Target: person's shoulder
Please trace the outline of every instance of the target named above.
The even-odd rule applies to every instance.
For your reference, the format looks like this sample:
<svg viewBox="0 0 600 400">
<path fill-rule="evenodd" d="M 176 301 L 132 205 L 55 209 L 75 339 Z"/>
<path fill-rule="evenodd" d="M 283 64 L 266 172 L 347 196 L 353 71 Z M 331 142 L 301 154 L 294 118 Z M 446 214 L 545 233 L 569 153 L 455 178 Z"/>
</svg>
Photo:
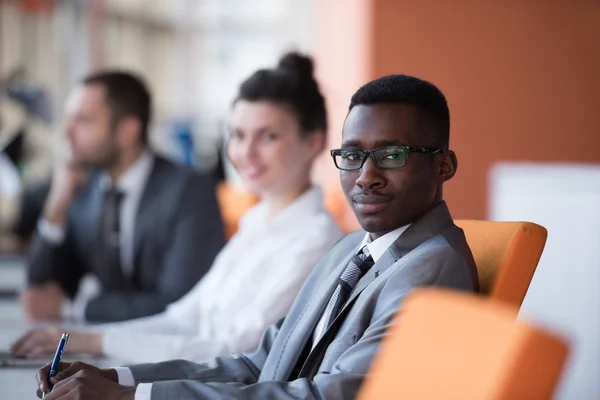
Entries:
<svg viewBox="0 0 600 400">
<path fill-rule="evenodd" d="M 356 249 L 362 241 L 366 233 L 362 230 L 357 230 L 344 235 L 335 242 L 331 248 L 331 252 L 332 251 L 348 254 Z"/>
<path fill-rule="evenodd" d="M 304 229 L 309 236 L 325 238 L 333 240 L 332 244 L 338 241 L 344 234 L 337 222 L 330 213 L 325 210 L 320 211 L 309 215 L 302 216 L 302 221 L 299 221 L 298 226 L 304 226 Z"/>
<path fill-rule="evenodd" d="M 412 250 L 407 253 L 405 257 L 410 258 L 425 259 L 433 261 L 434 260 L 456 260 L 460 259 L 465 260 L 466 256 L 461 248 L 456 246 L 456 243 L 447 234 L 440 232 L 426 239 Z"/>
<path fill-rule="evenodd" d="M 465 253 L 461 247 L 457 247 L 445 234 L 438 233 L 423 242 L 395 262 L 402 268 L 396 268 L 390 277 L 389 285 L 407 286 L 430 286 L 428 285 L 451 287 L 458 289 L 473 290 L 472 265 L 472 258 L 470 253 Z"/>
<path fill-rule="evenodd" d="M 365 237 L 366 233 L 364 230 L 360 229 L 348 233 L 345 235 L 343 237 L 340 241 L 340 242 L 345 241 L 345 242 L 356 241 L 357 246 L 362 240 Z"/>
<path fill-rule="evenodd" d="M 207 174 L 199 172 L 194 169 L 190 166 L 175 162 L 164 156 L 156 153 L 154 153 L 154 170 L 157 175 L 161 175 L 167 177 L 169 181 L 187 185 L 202 185 L 209 184 L 213 186 L 215 185 L 214 178 Z"/>
<path fill-rule="evenodd" d="M 175 162 L 171 159 L 159 153 L 153 152 L 154 164 L 153 168 L 155 171 L 159 171 L 166 174 L 171 174 L 184 176 L 197 174 L 190 166 Z"/>
<path fill-rule="evenodd" d="M 321 214 L 311 216 L 301 223 L 296 225 L 293 232 L 287 235 L 290 245 L 296 253 L 305 254 L 311 254 L 313 257 L 318 256 L 320 259 L 328 253 L 337 244 L 341 241 L 344 236 L 336 221 L 326 215 Z"/>
<path fill-rule="evenodd" d="M 423 243 L 423 249 L 433 253 L 440 257 L 451 260 L 462 261 L 466 264 L 473 262 L 473 257 L 462 230 L 453 224 L 437 234 L 433 236 L 428 240 Z"/>
<path fill-rule="evenodd" d="M 323 256 L 314 268 L 313 274 L 320 276 L 325 276 L 330 273 L 330 271 L 338 267 L 342 261 L 348 258 L 356 249 L 364 238 L 365 232 L 363 231 L 355 231 L 343 236 L 336 240 L 332 240 L 332 244 L 327 250 L 323 251 Z M 321 246 L 319 250 L 323 249 Z"/>
<path fill-rule="evenodd" d="M 95 169 L 93 169 L 88 172 L 87 179 L 84 185 L 80 189 L 74 199 L 73 204 L 77 204 L 81 202 L 87 202 L 90 196 L 101 193 L 101 182 L 102 172 Z M 48 191 L 50 190 L 51 186 L 48 186 Z"/>
<path fill-rule="evenodd" d="M 334 259 L 343 258 L 355 251 L 364 238 L 365 232 L 363 231 L 357 231 L 344 235 L 338 229 L 334 229 L 326 238 L 323 232 L 317 234 L 315 230 L 310 238 L 305 237 L 303 241 L 303 246 L 310 247 L 321 247 L 326 246 L 328 250 L 324 256 L 324 259 Z"/>
</svg>

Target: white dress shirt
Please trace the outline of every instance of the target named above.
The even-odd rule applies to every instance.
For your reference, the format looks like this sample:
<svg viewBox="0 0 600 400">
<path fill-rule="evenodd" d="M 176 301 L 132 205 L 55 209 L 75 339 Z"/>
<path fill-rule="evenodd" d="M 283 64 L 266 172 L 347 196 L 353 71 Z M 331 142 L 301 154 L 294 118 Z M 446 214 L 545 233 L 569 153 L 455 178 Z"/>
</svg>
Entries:
<svg viewBox="0 0 600 400">
<path fill-rule="evenodd" d="M 116 182 L 116 186 L 124 195 L 120 205 L 119 215 L 120 227 L 120 254 L 121 266 L 125 275 L 130 277 L 133 272 L 134 264 L 133 266 L 135 223 L 141 199 L 154 164 L 154 156 L 149 152 L 144 152 Z M 100 183 L 107 191 L 112 184 L 111 178 L 106 174 L 102 176 Z"/>
<path fill-rule="evenodd" d="M 155 156 L 147 150 L 135 161 L 117 181 L 115 185 L 124 195 L 120 205 L 119 213 L 120 223 L 120 251 L 121 267 L 126 276 L 130 276 L 133 271 L 133 246 L 135 227 L 135 221 L 143 192 L 152 171 Z M 101 290 L 99 281 L 94 275 L 85 275 L 80 283 L 78 291 L 73 302 L 66 302 L 63 308 L 64 317 L 73 317 L 77 320 L 83 320 L 87 303 L 99 294 Z M 39 234 L 46 240 L 56 245 L 60 244 L 64 241 L 65 233 L 65 226 L 53 224 L 43 218 L 38 225 Z M 99 183 L 103 189 L 108 190 L 112 184 L 112 180 L 106 173 L 100 177 Z"/>
<path fill-rule="evenodd" d="M 410 224 L 396 229 L 382 236 L 374 241 L 372 241 L 369 233 L 366 234 L 363 240 L 354 253 L 357 253 L 366 246 L 365 253 L 370 254 L 375 263 L 380 259 L 385 252 L 400 236 L 410 225 Z M 323 334 L 326 322 L 324 313 L 320 319 L 315 329 L 312 347 L 314 348 Z"/>
<path fill-rule="evenodd" d="M 0 153 L 0 196 L 11 197 L 17 197 L 21 189 L 21 181 L 18 170 L 7 155 Z"/>
<path fill-rule="evenodd" d="M 12 228 L 16 220 L 19 213 L 20 205 L 19 193 L 20 195 L 22 185 L 19 173 L 16 167 L 8 157 L 8 156 L 0 152 L 0 232 Z"/>
<path fill-rule="evenodd" d="M 158 315 L 110 325 L 103 338 L 103 350 L 106 355 L 130 361 L 143 362 L 155 362 L 169 359 L 182 358 L 195 361 L 203 361 L 213 357 L 251 350 L 256 347 L 265 328 L 286 315 L 302 285 L 315 266 L 329 249 L 342 235 L 339 227 L 323 206 L 323 192 L 317 187 L 312 187 L 269 222 L 266 205 L 261 203 L 248 211 L 241 221 L 237 232 L 219 254 L 209 271 L 188 294 L 168 307 L 166 311 Z M 127 368 L 118 368 L 121 384 L 133 384 Z"/>
</svg>

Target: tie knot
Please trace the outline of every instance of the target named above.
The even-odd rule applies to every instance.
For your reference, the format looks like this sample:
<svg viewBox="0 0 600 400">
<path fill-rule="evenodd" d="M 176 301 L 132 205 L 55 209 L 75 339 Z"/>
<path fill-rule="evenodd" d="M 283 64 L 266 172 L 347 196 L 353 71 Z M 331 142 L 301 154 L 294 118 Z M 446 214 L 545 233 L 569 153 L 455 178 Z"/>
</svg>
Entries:
<svg viewBox="0 0 600 400">
<path fill-rule="evenodd" d="M 116 203 L 120 202 L 124 196 L 124 192 L 119 189 L 119 188 L 115 186 L 111 186 L 106 192 L 105 195 L 106 199 Z"/>
<path fill-rule="evenodd" d="M 362 260 L 364 260 L 371 256 L 369 249 L 367 245 L 366 245 L 362 247 L 357 254 Z"/>
<path fill-rule="evenodd" d="M 360 270 L 361 276 L 365 274 L 374 264 L 374 261 L 372 257 L 369 253 L 367 247 L 366 249 L 366 245 L 364 248 L 360 250 L 357 254 L 355 254 L 351 262 Z"/>
</svg>

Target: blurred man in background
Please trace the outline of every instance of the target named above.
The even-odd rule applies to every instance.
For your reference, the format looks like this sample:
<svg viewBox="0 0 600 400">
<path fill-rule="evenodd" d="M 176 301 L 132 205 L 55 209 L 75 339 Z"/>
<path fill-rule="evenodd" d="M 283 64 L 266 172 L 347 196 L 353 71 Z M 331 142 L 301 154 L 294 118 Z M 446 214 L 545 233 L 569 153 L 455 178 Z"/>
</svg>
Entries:
<svg viewBox="0 0 600 400">
<path fill-rule="evenodd" d="M 25 311 L 31 319 L 53 319 L 69 317 L 94 321 L 117 321 L 150 315 L 163 311 L 167 305 L 184 295 L 207 271 L 224 242 L 223 228 L 212 180 L 182 166 L 177 166 L 154 153 L 148 146 L 148 127 L 151 115 L 151 97 L 143 82 L 129 73 L 108 71 L 90 75 L 70 94 L 67 104 L 67 122 L 66 133 L 71 149 L 71 160 L 56 171 L 29 253 L 28 286 L 21 298 Z"/>
</svg>

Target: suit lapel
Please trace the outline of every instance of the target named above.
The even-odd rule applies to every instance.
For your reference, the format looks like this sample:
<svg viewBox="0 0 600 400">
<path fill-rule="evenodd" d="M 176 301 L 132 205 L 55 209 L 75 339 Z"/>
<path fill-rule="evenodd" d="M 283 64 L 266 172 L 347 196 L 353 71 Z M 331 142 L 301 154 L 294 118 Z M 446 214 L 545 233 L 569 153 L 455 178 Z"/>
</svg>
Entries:
<svg viewBox="0 0 600 400">
<path fill-rule="evenodd" d="M 382 256 L 369 270 L 359 281 L 351 293 L 347 303 L 351 303 L 363 290 L 377 278 L 386 270 L 394 264 L 397 260 L 394 253 L 392 253 L 388 248 Z"/>
<path fill-rule="evenodd" d="M 320 362 L 326 351 L 329 344 L 343 322 L 350 309 L 361 292 L 397 261 L 394 257 L 393 253 L 387 250 L 382 256 L 359 281 L 351 293 L 351 295 L 329 327 L 323 333 L 319 341 L 307 358 L 300 373 L 301 377 L 306 376 L 311 377 L 315 374 Z M 350 260 L 349 257 L 341 271 L 340 276 Z M 331 293 L 327 299 L 326 304 L 331 296 Z"/>
<path fill-rule="evenodd" d="M 395 259 L 399 259 L 413 250 L 425 241 L 448 228 L 455 225 L 445 202 L 441 201 L 427 213 L 414 223 L 392 244 L 389 249 Z"/>
<path fill-rule="evenodd" d="M 352 257 L 354 248 L 360 243 L 362 236 L 359 240 L 351 245 L 352 251 L 349 246 L 342 250 L 340 250 L 340 254 L 346 254 L 343 260 L 338 263 L 336 267 L 332 269 L 325 279 L 322 279 L 310 298 L 290 332 L 286 340 L 286 348 L 290 349 L 294 349 L 294 353 L 289 355 L 288 362 L 281 363 L 281 368 L 276 368 L 273 372 L 272 379 L 286 379 L 290 375 L 303 351 L 306 345 L 312 346 L 313 334 L 329 300 L 338 283 L 339 278 Z"/>
<path fill-rule="evenodd" d="M 292 329 L 288 338 L 288 345 L 290 349 L 295 349 L 294 361 L 284 366 L 289 369 L 286 371 L 281 371 L 284 376 L 289 376 L 297 362 L 305 346 L 312 346 L 313 334 L 318 323 L 337 285 L 339 278 L 353 254 L 349 254 L 340 265 L 330 272 L 326 279 L 321 282 L 311 298 L 304 311 L 297 320 L 295 325 L 302 328 L 298 329 Z M 277 374 L 278 370 L 273 373 Z"/>
<path fill-rule="evenodd" d="M 323 334 L 321 338 L 309 355 L 300 373 L 300 377 L 313 377 L 316 373 L 327 348 L 334 338 L 345 319 L 352 306 L 361 292 L 377 279 L 385 279 L 379 277 L 400 259 L 426 240 L 454 223 L 445 202 L 442 201 L 421 218 L 410 226 L 386 251 L 382 256 L 361 279 L 353 290 L 348 300 L 344 305 L 337 316 L 329 327 Z M 349 261 L 352 255 L 351 253 L 338 273 L 338 279 Z M 325 302 L 326 305 L 332 293 L 330 292 Z M 336 278 L 334 288 L 337 284 Z"/>
</svg>

